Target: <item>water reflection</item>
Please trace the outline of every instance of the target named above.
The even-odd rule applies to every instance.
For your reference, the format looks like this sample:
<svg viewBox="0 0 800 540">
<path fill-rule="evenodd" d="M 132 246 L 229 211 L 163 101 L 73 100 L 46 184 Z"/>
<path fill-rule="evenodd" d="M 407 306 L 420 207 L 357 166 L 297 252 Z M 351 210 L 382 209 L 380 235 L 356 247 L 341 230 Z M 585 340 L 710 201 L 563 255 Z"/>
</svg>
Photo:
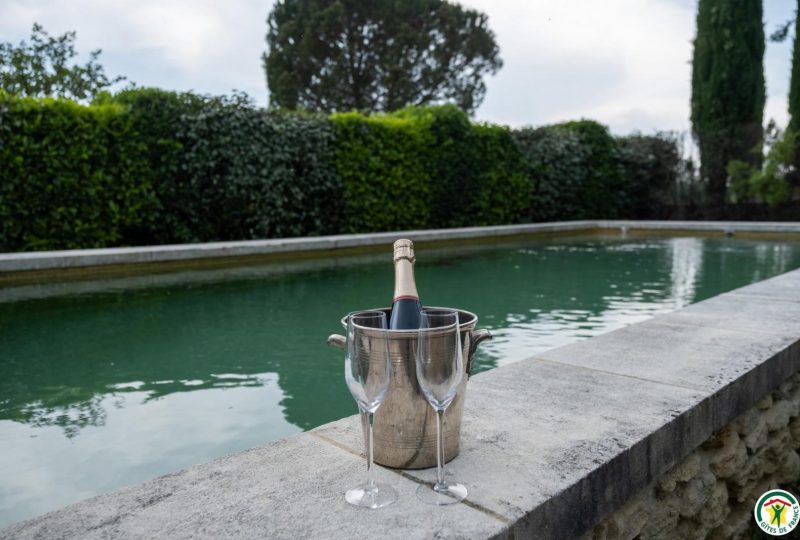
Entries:
<svg viewBox="0 0 800 540">
<path fill-rule="evenodd" d="M 672 268 L 670 276 L 671 284 L 671 295 L 675 310 L 684 307 L 695 301 L 697 282 L 702 271 L 703 253 L 703 245 L 701 240 L 697 238 L 678 238 L 670 240 L 669 245 L 672 255 Z"/>
<path fill-rule="evenodd" d="M 357 412 L 343 382 L 342 352 L 324 347 L 326 335 L 342 331 L 337 321 L 348 311 L 390 304 L 393 265 L 389 255 L 358 257 L 352 266 L 343 259 L 59 284 L 0 289 L 0 441 L 0 525 L 73 501 L 308 428 Z M 799 244 L 692 238 L 656 239 L 590 237 L 499 245 L 492 248 L 465 248 L 419 251 L 417 272 L 419 289 L 426 304 L 459 307 L 479 314 L 479 326 L 492 329 L 495 339 L 482 345 L 476 358 L 476 370 L 483 370 L 652 317 L 724 291 L 800 266 Z"/>
<path fill-rule="evenodd" d="M 496 260 L 484 256 L 485 274 L 494 274 L 494 278 L 476 287 L 470 298 L 475 302 L 468 305 L 481 315 L 481 324 L 491 327 L 496 338 L 480 350 L 476 359 L 477 370 L 484 370 L 648 319 L 720 293 L 797 267 L 800 263 L 798 244 L 703 238 L 634 239 L 573 240 L 554 245 L 539 245 L 496 254 Z M 466 262 L 452 274 L 470 277 L 476 262 Z M 458 288 L 469 286 L 463 281 Z"/>
<path fill-rule="evenodd" d="M 103 421 L 99 424 L 81 426 L 80 437 L 66 438 L 58 425 L 42 426 L 34 430 L 19 422 L 0 421 L 0 438 L 4 441 L 0 463 L 0 523 L 8 523 L 58 507 L 95 494 L 138 482 L 153 476 L 174 471 L 191 464 L 260 444 L 275 437 L 285 437 L 301 430 L 285 420 L 280 402 L 285 397 L 279 386 L 279 378 L 274 372 L 254 375 L 259 385 L 173 393 L 154 398 L 150 392 L 129 388 L 96 397 L 92 400 L 103 413 Z"/>
</svg>

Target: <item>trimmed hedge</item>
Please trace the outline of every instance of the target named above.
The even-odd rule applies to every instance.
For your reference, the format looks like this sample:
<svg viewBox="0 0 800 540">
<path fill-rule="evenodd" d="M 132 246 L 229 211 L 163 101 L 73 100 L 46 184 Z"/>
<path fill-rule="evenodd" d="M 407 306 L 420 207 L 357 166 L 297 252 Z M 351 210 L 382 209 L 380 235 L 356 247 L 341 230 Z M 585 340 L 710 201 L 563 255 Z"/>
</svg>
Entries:
<svg viewBox="0 0 800 540">
<path fill-rule="evenodd" d="M 100 97 L 90 107 L 62 100 L 20 99 L 0 94 L 0 250 L 5 251 L 210 241 L 496 224 L 561 219 L 644 217 L 661 201 L 680 164 L 675 141 L 657 137 L 613 138 L 604 126 L 588 120 L 514 132 L 502 126 L 471 123 L 463 112 L 452 106 L 409 108 L 389 115 L 338 114 L 327 116 L 260 110 L 245 96 L 213 97 L 136 88 Z"/>
<path fill-rule="evenodd" d="M 679 141 L 676 135 L 668 133 L 662 133 L 656 136 L 635 135 L 618 138 L 618 156 L 624 174 L 628 202 L 624 217 L 634 219 L 648 219 L 669 217 L 668 209 L 676 203 L 676 193 L 679 183 L 679 176 L 682 164 Z"/>
<path fill-rule="evenodd" d="M 530 183 L 525 173 L 524 160 L 508 129 L 503 127 L 470 123 L 466 114 L 455 106 L 407 108 L 393 114 L 368 116 L 358 113 L 335 114 L 330 118 L 336 127 L 336 165 L 345 185 L 346 223 L 345 232 L 357 232 L 504 224 L 522 220 L 530 192 Z"/>
<path fill-rule="evenodd" d="M 429 224 L 430 201 L 430 171 L 426 166 L 426 153 L 431 141 L 430 134 L 412 119 L 389 116 L 364 116 L 358 113 L 335 114 L 331 117 L 336 133 L 336 166 L 344 185 L 345 217 L 344 232 L 368 232 L 424 228 Z"/>
<path fill-rule="evenodd" d="M 463 158 L 474 165 L 474 179 L 469 199 L 461 216 L 460 225 L 496 225 L 518 222 L 522 220 L 531 195 L 531 184 L 525 172 L 524 159 L 507 128 L 483 124 L 474 126 L 475 135 L 473 152 Z"/>
<path fill-rule="evenodd" d="M 481 124 L 471 124 L 466 114 L 455 105 L 432 107 L 413 107 L 396 112 L 395 116 L 412 120 L 430 137 L 424 159 L 430 173 L 430 214 L 427 226 L 437 228 L 505 224 L 516 222 L 523 218 L 531 187 L 526 175 L 523 156 L 506 127 Z"/>
<path fill-rule="evenodd" d="M 610 135 L 606 127 L 593 121 L 582 120 L 537 128 L 525 128 L 514 132 L 514 138 L 525 157 L 527 174 L 533 185 L 533 195 L 530 203 L 529 216 L 532 221 L 627 218 L 631 219 L 666 218 L 674 204 L 679 175 L 683 165 L 678 139 L 669 133 L 652 136 L 635 135 L 616 138 Z"/>
<path fill-rule="evenodd" d="M 184 145 L 180 134 L 187 115 L 200 114 L 205 103 L 201 97 L 190 94 L 181 94 L 148 88 L 123 91 L 113 96 L 106 94 L 96 99 L 98 103 L 110 102 L 124 106 L 142 141 L 146 145 L 151 183 L 157 195 L 157 211 L 145 225 L 126 240 L 134 244 L 154 243 L 159 244 L 190 242 L 193 236 L 186 223 L 195 211 L 182 194 L 188 189 L 181 189 L 188 183 L 183 168 Z"/>
<path fill-rule="evenodd" d="M 342 185 L 334 166 L 333 131 L 329 121 L 319 116 L 270 112 L 257 108 L 245 97 L 238 95 L 227 98 L 206 97 L 145 89 L 119 93 L 114 100 L 127 105 L 139 130 L 145 137 L 151 150 L 150 161 L 160 208 L 150 233 L 155 243 L 194 242 L 328 234 L 339 232 L 343 214 Z"/>
<path fill-rule="evenodd" d="M 585 180 L 589 175 L 588 162 L 591 150 L 575 132 L 558 127 L 546 126 L 538 128 L 526 128 L 515 131 L 513 136 L 524 157 L 527 175 L 531 182 L 532 193 L 527 214 L 531 221 L 577 220 L 587 217 L 579 196 Z"/>
<path fill-rule="evenodd" d="M 180 197 L 173 202 L 176 206 L 186 202 L 192 211 L 180 225 L 188 241 L 226 240 L 315 235 L 337 232 L 341 218 L 341 181 L 334 168 L 332 145 L 332 131 L 328 122 L 318 118 L 265 112 L 243 103 L 212 103 L 200 114 L 187 118 L 183 125 L 182 185 L 177 187 Z"/>
<path fill-rule="evenodd" d="M 136 132 L 131 118 L 120 105 L 109 104 L 87 107 L 65 100 L 12 99 L 0 95 L 0 251 L 106 247 L 126 243 L 130 233 L 150 220 L 156 207 L 156 199 L 150 182 L 146 145 Z"/>
<path fill-rule="evenodd" d="M 555 129 L 561 129 L 573 133 L 588 151 L 585 159 L 579 168 L 582 174 L 582 180 L 577 193 L 578 203 L 584 218 L 615 219 L 624 216 L 627 199 L 627 191 L 624 182 L 623 171 L 620 165 L 616 140 L 610 135 L 608 128 L 594 121 L 588 120 L 581 120 L 557 125 Z"/>
</svg>

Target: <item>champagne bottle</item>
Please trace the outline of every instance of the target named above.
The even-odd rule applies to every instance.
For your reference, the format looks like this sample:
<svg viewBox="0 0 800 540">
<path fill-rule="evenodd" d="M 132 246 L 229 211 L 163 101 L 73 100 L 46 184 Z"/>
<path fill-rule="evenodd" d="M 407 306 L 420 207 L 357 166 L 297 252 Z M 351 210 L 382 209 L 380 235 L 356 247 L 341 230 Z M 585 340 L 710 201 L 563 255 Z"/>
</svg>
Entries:
<svg viewBox="0 0 800 540">
<path fill-rule="evenodd" d="M 409 330 L 419 328 L 421 323 L 421 313 L 422 309 L 415 283 L 413 266 L 415 261 L 413 242 L 407 239 L 399 239 L 394 244 L 395 286 L 389 329 L 398 330 Z"/>
</svg>

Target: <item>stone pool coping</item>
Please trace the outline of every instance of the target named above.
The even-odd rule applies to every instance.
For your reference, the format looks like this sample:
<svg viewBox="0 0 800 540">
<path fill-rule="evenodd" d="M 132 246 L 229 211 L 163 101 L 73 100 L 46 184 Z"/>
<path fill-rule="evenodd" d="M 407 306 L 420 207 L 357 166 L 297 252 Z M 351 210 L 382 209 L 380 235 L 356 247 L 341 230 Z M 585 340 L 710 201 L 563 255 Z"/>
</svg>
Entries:
<svg viewBox="0 0 800 540">
<path fill-rule="evenodd" d="M 74 538 L 145 537 L 330 538 L 364 536 L 406 539 L 440 537 L 455 538 L 508 537 L 569 538 L 582 534 L 619 505 L 677 463 L 710 436 L 800 369 L 800 269 L 717 296 L 662 316 L 480 374 L 469 381 L 462 428 L 461 453 L 448 468 L 471 489 L 467 502 L 443 509 L 422 505 L 413 496 L 418 484 L 431 481 L 434 471 L 396 471 L 378 468 L 378 477 L 396 486 L 401 500 L 377 512 L 348 507 L 342 493 L 364 477 L 363 444 L 357 417 L 346 418 L 307 432 L 94 498 L 0 530 L 0 538 Z"/>
<path fill-rule="evenodd" d="M 13 253 L 0 253 L 0 275 L 98 267 L 149 265 L 232 259 L 272 258 L 351 250 L 356 252 L 378 248 L 383 249 L 398 237 L 410 237 L 420 244 L 451 243 L 553 234 L 576 233 L 612 230 L 690 233 L 723 233 L 800 234 L 800 222 L 670 221 L 600 220 L 586 220 L 499 226 L 425 230 L 275 239 L 132 247 Z"/>
</svg>

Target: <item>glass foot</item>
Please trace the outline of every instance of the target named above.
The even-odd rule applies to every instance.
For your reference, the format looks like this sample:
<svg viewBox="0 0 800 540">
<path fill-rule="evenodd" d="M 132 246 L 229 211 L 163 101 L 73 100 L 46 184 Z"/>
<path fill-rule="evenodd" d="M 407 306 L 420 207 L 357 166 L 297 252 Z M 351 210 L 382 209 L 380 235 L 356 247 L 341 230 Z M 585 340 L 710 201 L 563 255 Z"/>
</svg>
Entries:
<svg viewBox="0 0 800 540">
<path fill-rule="evenodd" d="M 363 484 L 346 492 L 345 497 L 346 501 L 352 505 L 366 508 L 377 509 L 387 506 L 397 500 L 398 495 L 394 488 L 386 484 L 380 483 L 376 483 L 371 486 L 367 484 Z"/>
<path fill-rule="evenodd" d="M 421 485 L 417 488 L 416 493 L 418 499 L 425 503 L 440 506 L 454 504 L 464 500 L 467 496 L 467 489 L 464 485 L 456 483 L 446 483 L 432 487 L 425 485 Z"/>
</svg>

